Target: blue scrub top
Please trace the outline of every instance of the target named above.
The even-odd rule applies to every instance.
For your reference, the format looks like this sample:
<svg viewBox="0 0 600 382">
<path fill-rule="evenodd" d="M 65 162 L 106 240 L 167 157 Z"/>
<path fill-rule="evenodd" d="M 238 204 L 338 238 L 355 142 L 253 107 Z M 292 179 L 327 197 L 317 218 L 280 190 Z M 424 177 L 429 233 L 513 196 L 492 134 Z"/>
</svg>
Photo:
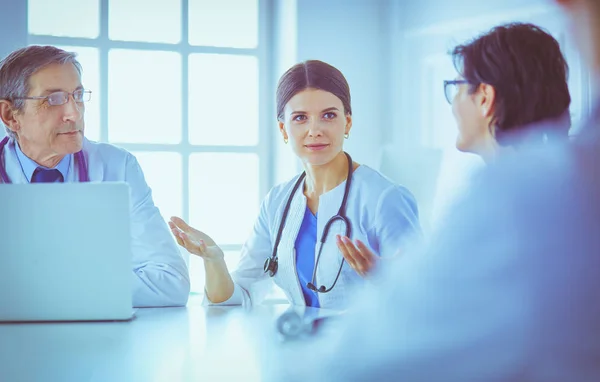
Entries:
<svg viewBox="0 0 600 382">
<path fill-rule="evenodd" d="M 315 260 L 315 252 L 317 237 L 317 218 L 307 206 L 299 233 L 296 239 L 295 245 L 296 253 L 296 268 L 300 284 L 301 285 L 305 301 L 307 306 L 316 307 L 320 307 L 317 293 L 309 289 L 307 285 L 312 279 Z"/>
</svg>

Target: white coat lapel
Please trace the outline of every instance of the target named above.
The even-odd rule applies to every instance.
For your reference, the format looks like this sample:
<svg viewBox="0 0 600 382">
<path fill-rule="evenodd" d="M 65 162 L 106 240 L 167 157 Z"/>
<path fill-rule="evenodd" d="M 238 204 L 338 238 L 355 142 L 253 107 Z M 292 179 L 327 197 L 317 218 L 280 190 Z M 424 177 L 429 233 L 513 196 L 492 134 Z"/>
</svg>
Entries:
<svg viewBox="0 0 600 382">
<path fill-rule="evenodd" d="M 68 173 L 67 178 L 64 182 L 78 182 L 79 180 L 79 175 L 77 169 L 78 169 L 78 165 L 77 160 L 75 155 L 72 155 L 71 158 Z"/>
<path fill-rule="evenodd" d="M 107 157 L 107 159 L 102 158 L 97 145 L 90 144 L 88 140 L 84 138 L 83 150 L 86 161 L 88 168 L 88 173 L 90 181 L 102 181 L 106 179 L 104 179 L 105 167 L 105 161 L 109 162 Z M 117 165 L 125 167 L 126 164 L 124 162 Z"/>
<path fill-rule="evenodd" d="M 330 226 L 318 263 L 316 278 L 317 287 L 324 286 L 329 289 L 334 281 L 343 258 L 336 244 L 336 235 L 345 235 L 345 225 L 339 219 L 330 225 Z M 315 253 L 315 265 L 317 262 L 317 258 L 321 240 L 323 237 L 325 227 L 327 223 L 333 216 L 337 215 L 343 198 L 345 186 L 344 182 L 329 192 L 321 196 L 319 202 L 317 225 L 317 241 Z"/>
<path fill-rule="evenodd" d="M 305 304 L 301 288 L 299 284 L 296 268 L 295 257 L 295 242 L 301 226 L 306 206 L 306 199 L 302 191 L 303 183 L 296 192 L 293 197 L 289 212 L 287 216 L 278 249 L 278 257 L 279 267 L 276 278 L 276 282 L 281 286 L 283 290 L 289 291 L 289 296 L 293 304 Z M 283 211 L 287 202 L 289 194 L 286 194 L 286 198 L 282 202 L 277 209 L 277 225 L 273 226 L 272 239 L 274 244 L 279 227 L 283 215 Z"/>
</svg>

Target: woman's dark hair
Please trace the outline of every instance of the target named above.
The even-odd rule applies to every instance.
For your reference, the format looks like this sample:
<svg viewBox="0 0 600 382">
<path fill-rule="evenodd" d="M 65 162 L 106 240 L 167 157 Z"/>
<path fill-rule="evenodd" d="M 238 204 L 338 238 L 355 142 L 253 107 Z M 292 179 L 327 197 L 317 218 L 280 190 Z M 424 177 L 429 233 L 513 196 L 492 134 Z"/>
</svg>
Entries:
<svg viewBox="0 0 600 382">
<path fill-rule="evenodd" d="M 298 93 L 309 88 L 322 90 L 332 93 L 341 100 L 344 108 L 344 113 L 351 115 L 351 99 L 349 85 L 342 73 L 336 68 L 324 62 L 316 60 L 310 60 L 296 64 L 285 72 L 280 79 L 278 84 L 276 93 L 277 115 L 278 120 L 283 120 L 284 116 L 284 109 L 289 100 Z"/>
<path fill-rule="evenodd" d="M 490 127 L 495 138 L 501 145 L 510 144 L 510 137 L 532 124 L 546 120 L 559 120 L 561 123 L 547 124 L 553 128 L 552 134 L 567 137 L 570 126 L 569 107 L 571 100 L 567 82 L 568 66 L 556 39 L 538 26 L 525 23 L 511 23 L 496 27 L 466 44 L 456 46 L 451 52 L 455 68 L 469 84 L 469 93 L 475 93 L 481 83 L 491 85 L 495 88 L 494 116 Z"/>
</svg>

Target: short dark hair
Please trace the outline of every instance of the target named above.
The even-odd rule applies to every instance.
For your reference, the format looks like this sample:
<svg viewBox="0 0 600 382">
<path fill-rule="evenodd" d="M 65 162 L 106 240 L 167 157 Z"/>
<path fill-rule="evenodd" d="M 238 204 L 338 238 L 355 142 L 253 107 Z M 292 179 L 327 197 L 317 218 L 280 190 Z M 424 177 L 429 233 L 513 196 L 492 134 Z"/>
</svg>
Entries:
<svg viewBox="0 0 600 382">
<path fill-rule="evenodd" d="M 451 53 L 455 67 L 468 83 L 470 93 L 475 93 L 481 83 L 492 85 L 495 90 L 494 114 L 491 127 L 493 135 L 500 145 L 510 145 L 510 137 L 523 128 L 541 121 L 561 119 L 564 123 L 554 124 L 552 134 L 567 137 L 570 126 L 570 116 L 568 110 L 571 100 L 567 82 L 568 65 L 555 38 L 538 26 L 527 23 L 511 23 L 495 27 L 488 32 L 465 44 L 456 46 Z"/>
<path fill-rule="evenodd" d="M 336 68 L 324 62 L 316 60 L 309 60 L 297 64 L 286 71 L 279 80 L 276 93 L 277 115 L 278 120 L 283 120 L 285 106 L 289 101 L 293 97 L 298 93 L 309 88 L 323 90 L 331 93 L 338 97 L 342 102 L 345 114 L 352 115 L 351 104 L 351 99 L 349 85 L 342 73 Z"/>
</svg>

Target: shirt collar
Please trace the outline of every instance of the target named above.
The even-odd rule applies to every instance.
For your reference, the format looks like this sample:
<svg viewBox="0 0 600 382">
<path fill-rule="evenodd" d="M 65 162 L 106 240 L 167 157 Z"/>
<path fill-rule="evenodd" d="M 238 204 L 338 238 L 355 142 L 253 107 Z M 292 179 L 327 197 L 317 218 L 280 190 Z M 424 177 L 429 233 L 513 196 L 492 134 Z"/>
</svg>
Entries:
<svg viewBox="0 0 600 382">
<path fill-rule="evenodd" d="M 17 155 L 19 161 L 24 174 L 30 183 L 35 170 L 39 167 L 46 169 L 48 169 L 47 167 L 41 166 L 31 159 L 24 154 L 21 150 L 17 141 L 15 147 Z M 58 164 L 55 168 L 60 172 L 65 180 L 67 179 L 72 154 L 68 154 Z"/>
</svg>

